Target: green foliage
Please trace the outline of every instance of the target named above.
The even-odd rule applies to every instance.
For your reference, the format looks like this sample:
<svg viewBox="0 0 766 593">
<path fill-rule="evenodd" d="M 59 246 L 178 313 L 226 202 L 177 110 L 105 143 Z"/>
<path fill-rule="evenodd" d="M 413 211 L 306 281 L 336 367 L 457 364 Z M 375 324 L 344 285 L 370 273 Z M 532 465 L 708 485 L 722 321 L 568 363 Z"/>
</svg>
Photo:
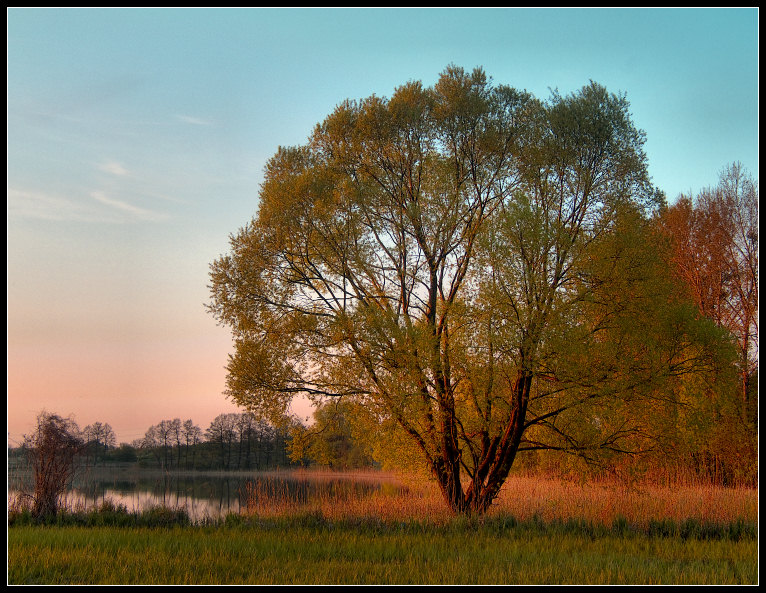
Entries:
<svg viewBox="0 0 766 593">
<path fill-rule="evenodd" d="M 291 399 L 301 394 L 320 402 L 329 397 L 348 402 L 356 424 L 370 426 L 365 442 L 378 458 L 396 459 L 401 434 L 411 441 L 399 460 L 416 448 L 454 512 L 486 512 L 521 451 L 548 449 L 581 455 L 593 461 L 613 454 L 644 452 L 664 433 L 650 422 L 673 411 L 672 378 L 709 369 L 710 341 L 674 294 L 649 221 L 663 200 L 648 180 L 643 134 L 631 121 L 627 100 L 592 82 L 573 94 L 543 101 L 504 85 L 494 85 L 480 68 L 470 72 L 450 65 L 431 89 L 413 81 L 396 89 L 390 99 L 373 96 L 358 102 L 346 101 L 317 126 L 305 147 L 280 148 L 267 165 L 256 218 L 231 238 L 231 252 L 211 264 L 211 313 L 231 329 L 236 345 L 228 363 L 227 396 L 272 423 L 286 416 Z"/>
<path fill-rule="evenodd" d="M 122 443 L 117 447 L 110 450 L 104 455 L 104 460 L 106 462 L 129 463 L 138 461 L 137 450 L 126 443 Z"/>
<path fill-rule="evenodd" d="M 372 458 L 364 449 L 364 440 L 354 425 L 354 419 L 360 417 L 352 402 L 332 400 L 317 408 L 314 413 L 314 424 L 308 429 L 310 441 L 306 453 L 316 464 L 335 469 L 349 469 L 365 467 L 371 467 L 373 463 Z"/>
</svg>

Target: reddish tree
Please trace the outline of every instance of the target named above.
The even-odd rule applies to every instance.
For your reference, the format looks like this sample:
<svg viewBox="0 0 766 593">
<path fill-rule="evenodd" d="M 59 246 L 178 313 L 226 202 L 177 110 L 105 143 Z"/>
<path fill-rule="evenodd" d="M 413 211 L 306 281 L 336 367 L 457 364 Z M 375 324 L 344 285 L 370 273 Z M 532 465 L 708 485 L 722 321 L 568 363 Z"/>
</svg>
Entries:
<svg viewBox="0 0 766 593">
<path fill-rule="evenodd" d="M 695 199 L 684 195 L 664 213 L 663 224 L 672 241 L 674 270 L 701 313 L 729 331 L 737 341 L 743 416 L 754 422 L 757 414 L 757 401 L 752 384 L 756 376 L 758 362 L 758 186 L 739 164 L 733 164 L 722 172 L 718 186 L 702 191 Z"/>
</svg>

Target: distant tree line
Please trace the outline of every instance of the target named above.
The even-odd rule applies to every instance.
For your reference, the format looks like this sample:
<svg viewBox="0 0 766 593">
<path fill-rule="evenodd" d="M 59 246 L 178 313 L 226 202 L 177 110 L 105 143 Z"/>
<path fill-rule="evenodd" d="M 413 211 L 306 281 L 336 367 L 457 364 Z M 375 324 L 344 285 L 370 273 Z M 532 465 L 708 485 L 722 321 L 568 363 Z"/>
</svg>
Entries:
<svg viewBox="0 0 766 593">
<path fill-rule="evenodd" d="M 182 421 L 178 418 L 162 421 L 148 429 L 143 438 L 133 441 L 131 447 L 136 451 L 137 459 L 142 465 L 173 469 L 261 470 L 292 465 L 287 452 L 288 433 L 259 420 L 252 414 L 246 413 L 227 413 L 218 415 L 204 431 L 191 420 Z"/>
<path fill-rule="evenodd" d="M 289 455 L 289 435 L 286 429 L 273 427 L 249 413 L 227 413 L 218 415 L 204 431 L 190 419 L 183 421 L 179 418 L 163 420 L 148 428 L 144 436 L 129 443 L 117 443 L 117 437 L 112 427 L 106 422 L 95 422 L 81 429 L 73 419 L 43 412 L 38 419 L 39 426 L 35 433 L 25 436 L 19 448 L 10 447 L 8 452 L 9 468 L 13 469 L 36 459 L 42 450 L 38 442 L 45 441 L 39 435 L 48 435 L 47 427 L 54 419 L 65 428 L 67 449 L 74 464 L 78 467 L 92 467 L 118 463 L 137 463 L 143 467 L 190 470 L 262 470 L 294 465 L 302 461 L 293 461 Z"/>
</svg>

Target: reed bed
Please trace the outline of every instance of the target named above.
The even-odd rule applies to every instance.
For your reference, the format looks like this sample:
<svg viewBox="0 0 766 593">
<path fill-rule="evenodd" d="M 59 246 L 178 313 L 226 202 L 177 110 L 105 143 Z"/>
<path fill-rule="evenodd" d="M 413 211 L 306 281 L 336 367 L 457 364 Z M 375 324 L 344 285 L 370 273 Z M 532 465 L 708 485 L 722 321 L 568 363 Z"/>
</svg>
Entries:
<svg viewBox="0 0 766 593">
<path fill-rule="evenodd" d="M 701 484 L 670 486 L 650 483 L 628 484 L 614 480 L 575 482 L 546 476 L 514 476 L 508 480 L 486 517 L 511 516 L 520 521 L 539 519 L 545 522 L 580 521 L 595 525 L 609 526 L 620 520 L 643 529 L 657 521 L 680 522 L 690 520 L 711 524 L 725 524 L 740 521 L 758 523 L 758 491 L 751 488 L 730 488 Z M 244 494 L 244 515 L 259 518 L 273 518 L 312 514 L 331 520 L 352 520 L 365 519 L 383 522 L 418 521 L 437 525 L 449 523 L 454 517 L 447 507 L 435 483 L 424 477 L 388 474 L 344 474 L 346 485 L 341 487 L 335 481 L 339 474 L 327 473 L 328 489 L 319 488 L 310 496 L 295 496 L 283 480 L 260 478 L 249 483 Z M 354 487 L 372 481 L 382 485 L 374 489 Z M 315 482 L 320 475 L 311 473 L 304 476 Z"/>
<path fill-rule="evenodd" d="M 751 488 L 728 488 L 703 484 L 671 486 L 663 486 L 651 484 L 626 484 L 615 481 L 601 481 L 581 483 L 543 477 L 514 477 L 505 484 L 491 512 L 511 514 L 520 519 L 527 519 L 536 515 L 544 520 L 565 520 L 578 519 L 597 524 L 612 524 L 615 520 L 623 519 L 636 526 L 646 526 L 652 521 L 682 521 L 690 519 L 717 524 L 733 522 L 738 520 L 758 521 L 758 491 Z"/>
<path fill-rule="evenodd" d="M 374 489 L 354 488 L 356 477 L 346 477 L 347 485 L 338 488 L 334 483 L 328 488 L 319 488 L 309 497 L 296 497 L 285 481 L 260 478 L 249 483 L 246 488 L 244 514 L 249 517 L 266 518 L 285 518 L 301 515 L 314 514 L 330 520 L 350 520 L 369 519 L 385 523 L 417 520 L 441 525 L 452 517 L 435 488 L 409 486 L 399 478 L 387 476 Z"/>
</svg>

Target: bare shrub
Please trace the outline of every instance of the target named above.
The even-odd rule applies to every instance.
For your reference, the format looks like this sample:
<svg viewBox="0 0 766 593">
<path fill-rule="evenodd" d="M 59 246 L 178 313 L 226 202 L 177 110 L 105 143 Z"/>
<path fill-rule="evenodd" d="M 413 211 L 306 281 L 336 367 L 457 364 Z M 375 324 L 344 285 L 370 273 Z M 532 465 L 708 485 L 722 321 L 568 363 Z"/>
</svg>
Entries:
<svg viewBox="0 0 766 593">
<path fill-rule="evenodd" d="M 38 415 L 36 431 L 30 435 L 24 435 L 23 445 L 33 473 L 33 487 L 31 512 L 33 516 L 41 518 L 55 515 L 59 508 L 60 499 L 74 475 L 76 456 L 83 451 L 84 445 L 78 426 L 74 421 L 51 413 L 42 412 Z"/>
</svg>

